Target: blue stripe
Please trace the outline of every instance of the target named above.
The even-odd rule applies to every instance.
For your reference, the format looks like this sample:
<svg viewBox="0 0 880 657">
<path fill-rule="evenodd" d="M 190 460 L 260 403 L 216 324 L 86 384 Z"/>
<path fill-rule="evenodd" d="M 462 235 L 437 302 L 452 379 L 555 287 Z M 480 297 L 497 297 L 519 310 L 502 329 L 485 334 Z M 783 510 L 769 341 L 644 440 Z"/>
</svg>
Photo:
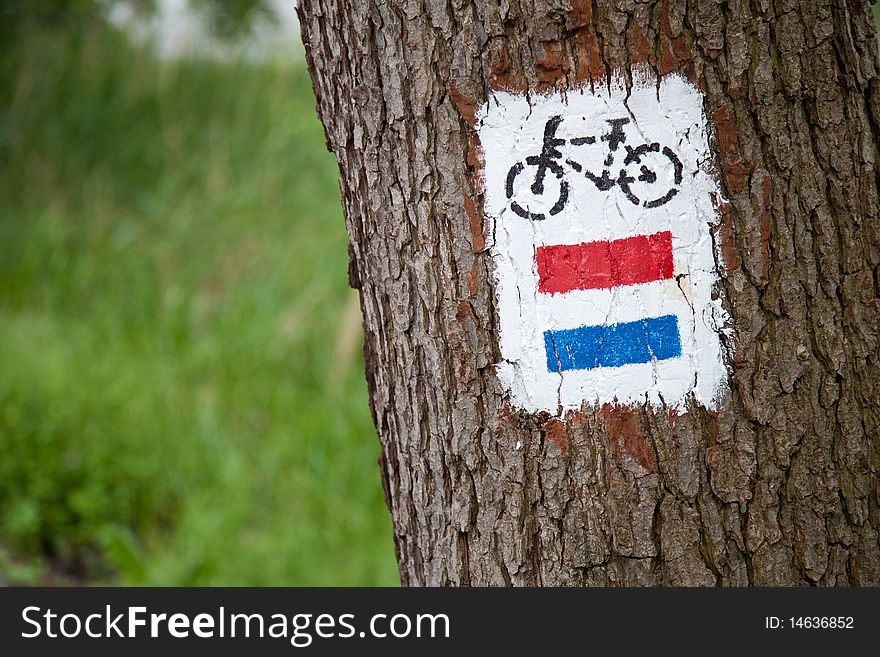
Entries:
<svg viewBox="0 0 880 657">
<path fill-rule="evenodd" d="M 544 337 L 548 371 L 555 372 L 603 367 L 617 367 L 623 365 L 675 358 L 681 356 L 681 346 L 677 318 L 674 314 L 653 318 L 648 318 L 632 322 L 605 325 L 583 326 L 572 329 L 544 331 Z"/>
</svg>

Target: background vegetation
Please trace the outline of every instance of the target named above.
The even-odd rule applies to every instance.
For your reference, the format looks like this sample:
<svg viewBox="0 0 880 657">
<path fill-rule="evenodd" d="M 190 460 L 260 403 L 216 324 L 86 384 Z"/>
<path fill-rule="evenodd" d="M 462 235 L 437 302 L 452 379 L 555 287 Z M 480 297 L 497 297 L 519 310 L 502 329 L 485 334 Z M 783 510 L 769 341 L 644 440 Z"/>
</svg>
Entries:
<svg viewBox="0 0 880 657">
<path fill-rule="evenodd" d="M 223 62 L 194 59 L 161 63 L 108 26 L 85 19 L 72 30 L 50 23 L 18 31 L 15 47 L 0 48 L 0 428 L 0 584 L 78 582 L 185 585 L 392 585 L 397 583 L 389 516 L 384 506 L 376 464 L 378 445 L 369 412 L 360 358 L 361 334 L 356 294 L 347 288 L 347 249 L 333 158 L 326 150 L 306 72 L 302 64 Z"/>
</svg>

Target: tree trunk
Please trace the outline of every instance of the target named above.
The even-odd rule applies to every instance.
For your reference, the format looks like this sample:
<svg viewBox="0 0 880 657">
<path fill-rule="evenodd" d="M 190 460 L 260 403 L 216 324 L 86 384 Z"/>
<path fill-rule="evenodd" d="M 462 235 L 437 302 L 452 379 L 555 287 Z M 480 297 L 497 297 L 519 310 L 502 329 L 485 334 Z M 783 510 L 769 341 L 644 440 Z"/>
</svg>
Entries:
<svg viewBox="0 0 880 657">
<path fill-rule="evenodd" d="M 473 3 L 402 0 L 300 0 L 299 15 L 320 117 L 339 165 L 342 200 L 350 241 L 350 282 L 359 290 L 364 321 L 366 378 L 381 449 L 380 465 L 403 585 L 880 585 L 880 210 L 878 206 L 880 107 L 877 42 L 870 9 L 864 0 L 642 0 L 518 0 Z M 520 402 L 532 393 L 525 378 L 518 394 L 502 375 L 505 281 L 494 222 L 502 216 L 491 210 L 491 155 L 480 136 L 502 90 L 514 105 L 527 94 L 537 106 L 565 90 L 586 89 L 584 98 L 620 83 L 624 103 L 647 78 L 662 97 L 661 81 L 684 80 L 697 94 L 708 127 L 712 161 L 700 165 L 718 189 L 711 216 L 713 301 L 728 323 L 711 338 L 721 345 L 723 386 L 714 401 L 691 391 L 679 405 L 651 393 L 640 401 L 609 401 L 584 393 L 583 404 L 544 408 Z M 559 183 L 544 159 L 547 180 Z"/>
</svg>

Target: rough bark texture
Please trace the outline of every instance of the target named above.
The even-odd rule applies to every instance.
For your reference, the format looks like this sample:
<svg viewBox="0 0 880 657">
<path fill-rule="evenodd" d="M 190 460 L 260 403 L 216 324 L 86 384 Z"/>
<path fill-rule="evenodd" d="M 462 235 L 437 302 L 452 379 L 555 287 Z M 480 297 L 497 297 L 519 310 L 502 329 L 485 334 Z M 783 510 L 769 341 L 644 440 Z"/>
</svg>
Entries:
<svg viewBox="0 0 880 657">
<path fill-rule="evenodd" d="M 880 210 L 878 206 L 880 108 L 877 45 L 870 9 L 864 0 L 497 0 L 301 0 L 299 12 L 321 119 L 339 164 L 342 199 L 351 242 L 351 283 L 360 290 L 364 321 L 366 374 L 382 453 L 380 464 L 392 518 L 403 585 L 880 585 Z M 686 413 L 605 407 L 555 417 L 518 413 L 507 405 L 492 368 L 499 358 L 490 261 L 485 247 L 474 113 L 492 89 L 535 90 L 601 82 L 611 71 L 628 75 L 635 65 L 649 65 L 658 76 L 680 72 L 704 91 L 719 179 L 728 203 L 721 208 L 722 290 L 736 336 L 728 345 L 732 388 L 718 413 L 692 405 Z"/>
</svg>

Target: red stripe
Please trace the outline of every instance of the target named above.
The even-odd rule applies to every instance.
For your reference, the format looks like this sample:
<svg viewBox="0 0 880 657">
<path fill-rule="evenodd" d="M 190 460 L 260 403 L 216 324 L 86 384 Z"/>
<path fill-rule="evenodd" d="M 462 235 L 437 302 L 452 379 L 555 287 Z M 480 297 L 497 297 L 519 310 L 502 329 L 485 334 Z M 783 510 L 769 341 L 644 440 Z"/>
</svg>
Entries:
<svg viewBox="0 0 880 657">
<path fill-rule="evenodd" d="M 536 252 L 536 261 L 539 278 L 538 286 L 540 292 L 550 294 L 589 289 L 601 289 L 667 279 L 673 277 L 672 240 L 671 232 L 667 231 L 649 235 L 640 235 L 612 241 L 600 241 L 570 245 L 540 246 Z"/>
</svg>

